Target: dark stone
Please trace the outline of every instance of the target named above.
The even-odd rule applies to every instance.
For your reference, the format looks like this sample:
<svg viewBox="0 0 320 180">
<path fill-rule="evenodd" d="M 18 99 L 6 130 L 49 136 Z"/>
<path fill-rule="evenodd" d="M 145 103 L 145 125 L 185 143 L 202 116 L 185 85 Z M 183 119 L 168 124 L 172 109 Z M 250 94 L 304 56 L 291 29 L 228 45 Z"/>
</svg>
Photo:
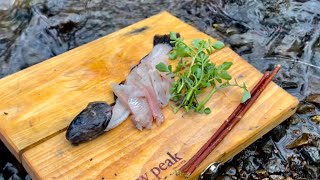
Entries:
<svg viewBox="0 0 320 180">
<path fill-rule="evenodd" d="M 268 176 L 268 172 L 267 171 L 263 169 L 260 169 L 256 171 L 256 173 L 261 179 L 269 177 Z"/>
<path fill-rule="evenodd" d="M 320 108 L 320 94 L 314 94 L 309 96 L 304 100 L 307 102 L 311 103 L 315 105 L 319 108 Z"/>
<path fill-rule="evenodd" d="M 289 164 L 289 168 L 294 171 L 302 171 L 303 165 L 303 159 L 301 157 L 293 156 L 289 158 L 288 157 Z"/>
<path fill-rule="evenodd" d="M 31 180 L 33 179 L 29 176 L 31 175 L 26 175 L 25 178 L 25 180 Z"/>
<path fill-rule="evenodd" d="M 238 179 L 237 176 L 231 176 L 232 179 L 237 180 Z"/>
<path fill-rule="evenodd" d="M 8 178 L 12 176 L 13 175 L 18 173 L 18 169 L 11 163 L 10 162 L 6 163 L 6 164 L 3 169 L 3 176 L 6 178 Z"/>
<path fill-rule="evenodd" d="M 266 142 L 262 147 L 263 152 L 267 154 L 271 154 L 274 148 L 274 146 L 272 140 L 270 140 Z"/>
<path fill-rule="evenodd" d="M 276 173 L 285 172 L 285 166 L 284 166 L 279 158 L 273 158 L 269 160 L 265 166 L 265 169 L 270 173 Z"/>
<path fill-rule="evenodd" d="M 290 124 L 294 125 L 298 124 L 301 120 L 299 116 L 296 114 L 293 115 L 289 118 Z"/>
<path fill-rule="evenodd" d="M 215 179 L 218 180 L 231 180 L 233 179 L 229 176 L 219 176 Z"/>
<path fill-rule="evenodd" d="M 239 174 L 241 179 L 248 179 L 248 173 L 246 171 L 242 170 L 239 172 Z"/>
<path fill-rule="evenodd" d="M 261 179 L 257 176 L 259 175 L 253 174 L 251 174 L 249 179 L 257 180 Z"/>
<path fill-rule="evenodd" d="M 250 156 L 250 157 L 244 160 L 244 169 L 248 172 L 252 173 L 259 169 L 260 166 L 262 162 L 258 159 L 252 156 Z"/>
<path fill-rule="evenodd" d="M 320 178 L 319 169 L 318 167 L 312 165 L 308 165 L 308 164 L 304 166 L 304 169 L 308 175 L 310 179 L 318 179 Z"/>
<path fill-rule="evenodd" d="M 280 124 L 281 125 L 276 126 L 271 132 L 272 139 L 277 142 L 279 142 L 281 138 L 285 135 L 286 131 L 286 129 L 284 125 Z"/>
<path fill-rule="evenodd" d="M 287 89 L 293 88 L 297 88 L 298 87 L 298 83 L 297 82 L 287 81 L 282 81 L 282 85 L 281 83 L 282 88 Z"/>
<path fill-rule="evenodd" d="M 270 175 L 270 177 L 269 175 L 270 179 L 275 180 L 284 180 L 284 177 L 280 175 Z"/>
<path fill-rule="evenodd" d="M 236 175 L 237 172 L 235 168 L 231 166 L 228 166 L 225 171 L 226 174 L 232 176 Z"/>
<path fill-rule="evenodd" d="M 13 174 L 9 179 L 10 180 L 21 180 L 23 178 L 20 178 L 17 174 Z"/>
<path fill-rule="evenodd" d="M 317 108 L 312 104 L 304 104 L 300 103 L 297 110 L 297 113 L 302 114 L 314 113 L 315 112 L 315 108 Z"/>
<path fill-rule="evenodd" d="M 307 146 L 308 147 L 303 147 L 300 151 L 304 158 L 312 163 L 320 163 L 320 158 L 319 151 L 317 147 Z"/>
</svg>

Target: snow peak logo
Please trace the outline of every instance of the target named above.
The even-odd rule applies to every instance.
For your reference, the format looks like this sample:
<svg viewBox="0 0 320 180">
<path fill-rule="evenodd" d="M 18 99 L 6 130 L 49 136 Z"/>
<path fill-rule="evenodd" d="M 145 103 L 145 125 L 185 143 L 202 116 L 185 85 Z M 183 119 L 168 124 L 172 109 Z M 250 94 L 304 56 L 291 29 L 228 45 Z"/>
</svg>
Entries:
<svg viewBox="0 0 320 180">
<path fill-rule="evenodd" d="M 177 163 L 183 159 L 183 158 L 178 156 L 178 153 L 177 153 L 173 155 L 171 153 L 167 152 L 168 157 L 165 161 L 160 163 L 156 166 L 151 169 L 150 168 L 150 172 L 146 172 L 142 175 L 140 176 L 135 180 L 143 180 L 154 179 L 154 178 L 155 176 L 158 180 L 161 179 L 160 175 L 162 171 L 164 171 L 172 166 L 177 164 Z M 149 173 L 150 174 L 154 177 L 148 177 Z"/>
</svg>

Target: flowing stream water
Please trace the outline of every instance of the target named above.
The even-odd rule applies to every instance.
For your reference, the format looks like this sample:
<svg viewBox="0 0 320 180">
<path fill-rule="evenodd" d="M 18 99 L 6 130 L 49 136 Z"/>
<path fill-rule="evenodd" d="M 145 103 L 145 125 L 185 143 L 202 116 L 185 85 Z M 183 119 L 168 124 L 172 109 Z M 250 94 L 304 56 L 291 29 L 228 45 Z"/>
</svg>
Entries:
<svg viewBox="0 0 320 180">
<path fill-rule="evenodd" d="M 319 154 L 320 144 L 319 111 L 320 101 L 320 0 L 187 0 L 183 1 L 175 0 L 133 0 L 127 1 L 119 0 L 0 0 L 0 78 L 11 74 L 96 39 L 165 10 L 213 37 L 222 40 L 251 64 L 261 71 L 272 69 L 275 64 L 281 64 L 283 68 L 275 78 L 275 82 L 301 101 L 297 113 L 221 167 L 217 174 L 219 179 L 261 179 L 265 178 L 274 179 L 319 179 L 320 158 Z M 31 179 L 23 168 L 0 141 L 0 179 Z M 216 176 L 209 173 L 206 179 L 212 179 Z"/>
</svg>

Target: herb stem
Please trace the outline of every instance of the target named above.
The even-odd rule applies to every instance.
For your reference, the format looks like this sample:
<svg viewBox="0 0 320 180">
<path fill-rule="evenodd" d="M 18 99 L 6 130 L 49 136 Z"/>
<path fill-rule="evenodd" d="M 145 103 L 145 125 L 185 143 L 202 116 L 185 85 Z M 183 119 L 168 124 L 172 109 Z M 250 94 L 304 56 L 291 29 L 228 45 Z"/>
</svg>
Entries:
<svg viewBox="0 0 320 180">
<path fill-rule="evenodd" d="M 200 52 L 201 52 L 203 51 L 198 51 L 196 54 L 194 50 L 193 52 L 195 53 L 195 55 L 192 59 L 192 61 L 189 69 L 188 76 L 186 77 L 190 77 L 191 71 L 192 66 L 193 68 L 194 62 L 195 62 L 197 57 Z M 191 47 L 191 49 L 192 49 L 192 48 Z"/>
<path fill-rule="evenodd" d="M 201 110 L 204 106 L 211 98 L 213 95 L 213 94 L 217 92 L 217 88 L 215 86 L 210 92 L 204 99 L 205 100 L 202 100 L 199 104 L 196 109 L 197 112 Z"/>
</svg>

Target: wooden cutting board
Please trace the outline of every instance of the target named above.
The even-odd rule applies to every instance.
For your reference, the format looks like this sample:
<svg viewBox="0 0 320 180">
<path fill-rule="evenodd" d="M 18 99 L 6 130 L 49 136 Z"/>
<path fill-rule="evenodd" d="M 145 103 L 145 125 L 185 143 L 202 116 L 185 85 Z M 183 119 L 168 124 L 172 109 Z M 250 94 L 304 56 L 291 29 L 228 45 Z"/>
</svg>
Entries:
<svg viewBox="0 0 320 180">
<path fill-rule="evenodd" d="M 163 109 L 166 120 L 159 128 L 154 124 L 153 129 L 140 131 L 135 128 L 132 122 L 128 120 L 113 130 L 90 142 L 75 146 L 71 145 L 65 138 L 66 128 L 75 116 L 92 101 L 102 101 L 113 102 L 113 96 L 110 83 L 118 83 L 125 79 L 131 67 L 138 63 L 140 59 L 150 52 L 152 48 L 152 42 L 154 34 L 163 34 L 173 31 L 179 32 L 189 42 L 194 38 L 212 38 L 190 26 L 166 12 L 163 12 L 99 39 L 16 73 L 0 80 L 0 131 L 1 139 L 34 179 L 156 179 L 161 178 L 178 179 L 183 177 L 176 177 L 174 172 L 198 150 L 232 112 L 239 103 L 242 93 L 240 89 L 234 88 L 228 88 L 215 94 L 208 104 L 212 109 L 211 115 L 180 112 L 174 115 L 170 107 Z M 197 169 L 191 178 L 195 178 L 206 167 L 213 161 L 225 161 L 232 157 L 294 113 L 298 101 L 293 97 L 275 84 L 271 83 L 239 123 L 222 142 Z M 225 48 L 213 55 L 211 59 L 217 64 L 231 60 L 234 64 L 230 70 L 230 74 L 241 82 L 246 82 L 250 90 L 263 75 L 229 48 Z"/>
</svg>

